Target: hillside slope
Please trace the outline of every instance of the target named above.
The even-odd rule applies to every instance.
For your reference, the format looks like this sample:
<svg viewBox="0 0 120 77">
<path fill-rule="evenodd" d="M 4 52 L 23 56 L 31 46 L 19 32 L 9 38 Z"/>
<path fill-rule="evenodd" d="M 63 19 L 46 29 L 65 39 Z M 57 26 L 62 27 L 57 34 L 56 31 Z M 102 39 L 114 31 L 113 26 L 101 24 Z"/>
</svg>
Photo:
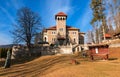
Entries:
<svg viewBox="0 0 120 77">
<path fill-rule="evenodd" d="M 114 49 L 110 49 L 110 55 L 111 53 L 113 54 L 109 56 L 111 57 L 110 58 L 118 58 L 116 59 L 118 60 L 102 61 L 92 61 L 88 58 L 81 58 L 80 56 L 72 55 L 63 55 L 59 56 L 61 55 L 51 56 L 44 56 L 29 62 L 21 64 L 18 64 L 11 66 L 11 68 L 6 69 L 0 68 L 0 77 L 9 77 L 7 76 L 12 77 L 119 77 L 120 69 L 120 59 L 119 55 L 116 57 L 116 55 Z M 74 59 L 75 59 L 81 64 L 74 65 L 76 64 L 71 64 L 71 60 Z M 117 54 L 119 53 L 118 49 L 116 50 Z"/>
</svg>

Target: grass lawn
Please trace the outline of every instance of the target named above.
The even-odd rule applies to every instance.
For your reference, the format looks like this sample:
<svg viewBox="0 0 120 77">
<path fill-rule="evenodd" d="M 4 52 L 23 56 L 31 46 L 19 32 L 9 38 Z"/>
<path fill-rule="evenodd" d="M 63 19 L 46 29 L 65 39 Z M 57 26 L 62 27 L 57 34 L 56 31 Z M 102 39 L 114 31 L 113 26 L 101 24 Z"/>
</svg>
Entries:
<svg viewBox="0 0 120 77">
<path fill-rule="evenodd" d="M 117 60 L 111 60 L 113 59 L 106 61 L 92 61 L 88 58 L 81 58 L 80 56 L 72 55 L 63 55 L 59 56 L 61 55 L 53 56 L 45 56 L 38 58 L 26 63 L 12 65 L 11 68 L 5 69 L 1 67 L 0 68 L 0 77 L 9 77 L 7 76 L 12 77 L 120 77 L 119 75 L 120 71 L 120 56 L 119 57 L 118 52 L 120 55 L 119 51 L 120 50 L 116 50 L 116 51 L 117 52 L 113 53 L 114 49 L 110 49 L 110 58 L 117 58 Z M 73 59 L 75 59 L 80 63 L 76 65 L 75 64 L 71 64 L 71 60 Z M 117 57 L 114 56 L 116 56 L 117 54 Z M 112 52 L 113 54 L 111 54 Z M 116 53 L 116 55 L 114 54 Z"/>
</svg>

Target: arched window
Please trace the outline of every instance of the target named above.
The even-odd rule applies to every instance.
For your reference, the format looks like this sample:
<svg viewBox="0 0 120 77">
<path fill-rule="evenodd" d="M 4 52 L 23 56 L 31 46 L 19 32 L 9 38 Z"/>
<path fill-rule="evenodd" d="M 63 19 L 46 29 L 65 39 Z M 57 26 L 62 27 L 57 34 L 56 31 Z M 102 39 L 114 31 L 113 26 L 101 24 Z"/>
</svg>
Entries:
<svg viewBox="0 0 120 77">
<path fill-rule="evenodd" d="M 60 20 L 59 16 L 58 19 L 59 20 Z"/>
<path fill-rule="evenodd" d="M 63 20 L 65 20 L 65 17 L 63 17 Z"/>
<path fill-rule="evenodd" d="M 62 20 L 62 17 L 59 19 Z"/>
<path fill-rule="evenodd" d="M 45 38 L 45 43 L 46 41 L 46 36 Z"/>
<path fill-rule="evenodd" d="M 74 37 L 74 43 L 76 41 Z"/>
</svg>

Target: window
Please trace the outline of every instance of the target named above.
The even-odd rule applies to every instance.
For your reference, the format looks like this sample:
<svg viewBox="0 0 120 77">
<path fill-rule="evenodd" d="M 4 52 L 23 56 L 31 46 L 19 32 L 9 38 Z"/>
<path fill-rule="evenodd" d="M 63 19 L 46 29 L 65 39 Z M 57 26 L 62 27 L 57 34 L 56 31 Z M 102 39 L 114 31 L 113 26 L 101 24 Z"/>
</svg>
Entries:
<svg viewBox="0 0 120 77">
<path fill-rule="evenodd" d="M 54 41 L 54 38 L 52 38 L 52 41 Z"/>
<path fill-rule="evenodd" d="M 45 43 L 46 41 L 46 36 L 45 38 Z"/>
<path fill-rule="evenodd" d="M 56 39 L 54 37 L 54 43 Z"/>
<path fill-rule="evenodd" d="M 97 55 L 98 53 L 98 48 L 95 48 L 95 51 Z"/>
<path fill-rule="evenodd" d="M 75 39 L 74 37 L 74 41 L 75 43 Z"/>
<path fill-rule="evenodd" d="M 52 34 L 55 34 L 55 32 L 52 32 Z"/>
<path fill-rule="evenodd" d="M 76 33 L 77 32 L 73 32 L 74 36 Z"/>
<path fill-rule="evenodd" d="M 54 38 L 52 38 L 52 40 L 54 43 L 56 39 Z"/>
<path fill-rule="evenodd" d="M 73 33 L 76 34 L 76 32 Z"/>
<path fill-rule="evenodd" d="M 63 31 L 63 28 L 60 28 L 59 31 Z"/>
<path fill-rule="evenodd" d="M 66 33 L 69 34 L 69 32 Z"/>
</svg>

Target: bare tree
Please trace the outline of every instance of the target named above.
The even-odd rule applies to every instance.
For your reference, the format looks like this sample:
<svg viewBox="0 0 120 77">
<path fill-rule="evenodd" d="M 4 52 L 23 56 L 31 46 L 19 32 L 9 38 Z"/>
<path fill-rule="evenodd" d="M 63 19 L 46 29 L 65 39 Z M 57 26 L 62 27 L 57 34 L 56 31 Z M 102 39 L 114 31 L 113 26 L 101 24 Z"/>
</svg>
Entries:
<svg viewBox="0 0 120 77">
<path fill-rule="evenodd" d="M 86 35 L 87 39 L 87 43 L 95 43 L 95 35 L 93 31 L 89 30 L 87 33 L 87 37 Z"/>
<path fill-rule="evenodd" d="M 116 29 L 115 30 L 114 32 L 116 33 L 120 32 L 120 0 L 108 0 L 107 4 L 108 3 L 109 10 L 108 8 L 109 13 L 108 11 L 109 15 L 109 20 L 108 18 L 109 23 L 110 23 L 112 24 L 108 24 Z"/>
<path fill-rule="evenodd" d="M 15 25 L 14 24 L 14 28 L 12 32 L 12 33 L 14 36 L 14 42 L 20 43 L 18 42 L 25 42 L 29 50 L 31 49 L 31 44 L 33 43 L 35 34 L 38 33 L 39 29 L 40 31 L 41 26 L 40 22 L 40 18 L 38 14 L 34 12 L 30 9 L 26 7 L 24 7 L 20 9 L 17 11 L 17 21 Z"/>
<path fill-rule="evenodd" d="M 115 33 L 115 32 L 112 25 L 109 25 L 109 29 L 108 33 L 113 36 Z"/>
</svg>

